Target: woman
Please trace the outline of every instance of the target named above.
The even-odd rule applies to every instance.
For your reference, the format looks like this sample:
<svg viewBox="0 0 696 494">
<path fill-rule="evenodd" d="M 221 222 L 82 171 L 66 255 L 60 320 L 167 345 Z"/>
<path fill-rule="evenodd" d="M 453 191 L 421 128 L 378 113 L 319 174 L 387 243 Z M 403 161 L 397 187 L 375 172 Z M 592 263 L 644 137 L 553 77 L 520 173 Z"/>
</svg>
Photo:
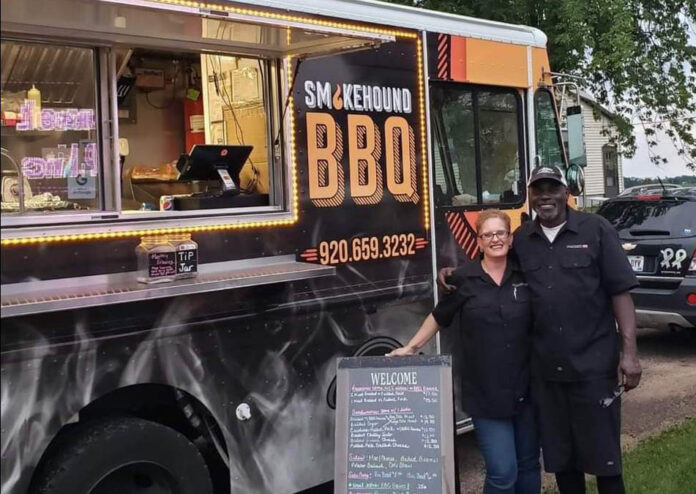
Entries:
<svg viewBox="0 0 696 494">
<path fill-rule="evenodd" d="M 412 355 L 430 340 L 441 327 L 448 327 L 458 312 L 465 343 L 463 350 L 462 395 L 465 407 L 472 418 L 486 467 L 486 478 L 484 494 L 539 494 L 541 485 L 538 438 L 534 413 L 528 396 L 529 378 L 530 338 L 532 315 L 529 289 L 516 263 L 508 255 L 513 242 L 509 216 L 500 210 L 485 210 L 479 215 L 476 225 L 479 248 L 483 255 L 481 260 L 475 260 L 455 270 L 452 276 L 457 291 L 443 298 L 407 345 L 391 352 L 390 356 Z"/>
</svg>

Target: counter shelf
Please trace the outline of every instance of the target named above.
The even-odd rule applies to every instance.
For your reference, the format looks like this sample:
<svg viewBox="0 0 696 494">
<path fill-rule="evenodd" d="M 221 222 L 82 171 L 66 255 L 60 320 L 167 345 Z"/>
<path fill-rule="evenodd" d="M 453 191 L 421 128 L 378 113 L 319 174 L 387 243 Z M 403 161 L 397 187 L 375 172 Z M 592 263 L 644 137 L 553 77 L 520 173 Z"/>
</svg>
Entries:
<svg viewBox="0 0 696 494">
<path fill-rule="evenodd" d="M 40 313 L 77 309 L 193 294 L 316 278 L 335 274 L 335 267 L 299 262 L 292 255 L 200 264 L 198 277 L 157 285 L 146 285 L 137 281 L 137 271 L 119 273 L 3 285 L 1 299 L 1 318 Z"/>
</svg>

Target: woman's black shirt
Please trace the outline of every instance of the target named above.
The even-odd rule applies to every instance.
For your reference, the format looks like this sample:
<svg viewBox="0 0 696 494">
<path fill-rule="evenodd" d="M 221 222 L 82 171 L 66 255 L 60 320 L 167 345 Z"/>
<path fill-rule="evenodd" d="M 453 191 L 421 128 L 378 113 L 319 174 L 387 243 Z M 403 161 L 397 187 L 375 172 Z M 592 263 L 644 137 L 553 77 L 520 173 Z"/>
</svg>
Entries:
<svg viewBox="0 0 696 494">
<path fill-rule="evenodd" d="M 462 381 L 463 403 L 466 411 L 473 417 L 504 418 L 513 416 L 528 399 L 532 314 L 530 291 L 516 262 L 508 257 L 507 268 L 499 287 L 483 269 L 480 261 L 476 260 L 459 267 L 452 275 L 452 282 L 458 287 L 457 291 L 443 297 L 432 313 L 440 328 L 449 326 L 459 310 L 460 324 L 464 342 L 462 356 Z"/>
</svg>

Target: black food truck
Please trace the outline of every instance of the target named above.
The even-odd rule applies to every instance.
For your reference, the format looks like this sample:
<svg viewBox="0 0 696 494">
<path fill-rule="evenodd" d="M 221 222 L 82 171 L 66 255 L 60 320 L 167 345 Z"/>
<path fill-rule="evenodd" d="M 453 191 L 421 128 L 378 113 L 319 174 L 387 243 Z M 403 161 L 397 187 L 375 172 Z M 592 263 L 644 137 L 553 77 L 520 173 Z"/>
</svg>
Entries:
<svg viewBox="0 0 696 494">
<path fill-rule="evenodd" d="M 437 267 L 454 263 L 459 255 L 477 256 L 472 225 L 479 210 L 493 206 L 509 210 L 517 224 L 526 209 L 525 179 L 530 161 L 567 166 L 551 88 L 545 36 L 538 30 L 363 0 L 253 0 L 211 3 L 177 0 L 8 0 L 2 2 L 2 345 L 1 350 L 2 494 L 51 493 L 171 492 L 294 493 L 332 479 L 336 359 L 343 356 L 382 355 L 407 340 L 436 302 L 433 282 Z M 457 353 L 455 331 L 446 333 L 428 351 Z M 460 431 L 471 427 L 461 403 L 457 421 Z"/>
</svg>

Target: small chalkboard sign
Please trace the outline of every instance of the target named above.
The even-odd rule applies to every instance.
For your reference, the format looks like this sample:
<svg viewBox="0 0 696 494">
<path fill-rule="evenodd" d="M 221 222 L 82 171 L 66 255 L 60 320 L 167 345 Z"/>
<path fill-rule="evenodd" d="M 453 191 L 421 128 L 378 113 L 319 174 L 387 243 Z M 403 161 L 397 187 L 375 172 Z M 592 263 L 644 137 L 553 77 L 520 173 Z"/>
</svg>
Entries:
<svg viewBox="0 0 696 494">
<path fill-rule="evenodd" d="M 178 274 L 194 274 L 197 272 L 198 258 L 198 253 L 197 248 L 181 248 L 176 251 L 177 259 L 177 264 L 176 269 Z"/>
<path fill-rule="evenodd" d="M 176 254 L 173 250 L 169 252 L 152 252 L 148 253 L 148 274 L 149 278 L 158 278 L 175 276 L 177 272 L 176 265 Z"/>
<path fill-rule="evenodd" d="M 457 492 L 455 477 L 451 358 L 446 355 L 433 356 L 383 357 L 357 357 L 340 359 L 338 363 L 337 384 L 334 494 L 448 494 Z"/>
</svg>

